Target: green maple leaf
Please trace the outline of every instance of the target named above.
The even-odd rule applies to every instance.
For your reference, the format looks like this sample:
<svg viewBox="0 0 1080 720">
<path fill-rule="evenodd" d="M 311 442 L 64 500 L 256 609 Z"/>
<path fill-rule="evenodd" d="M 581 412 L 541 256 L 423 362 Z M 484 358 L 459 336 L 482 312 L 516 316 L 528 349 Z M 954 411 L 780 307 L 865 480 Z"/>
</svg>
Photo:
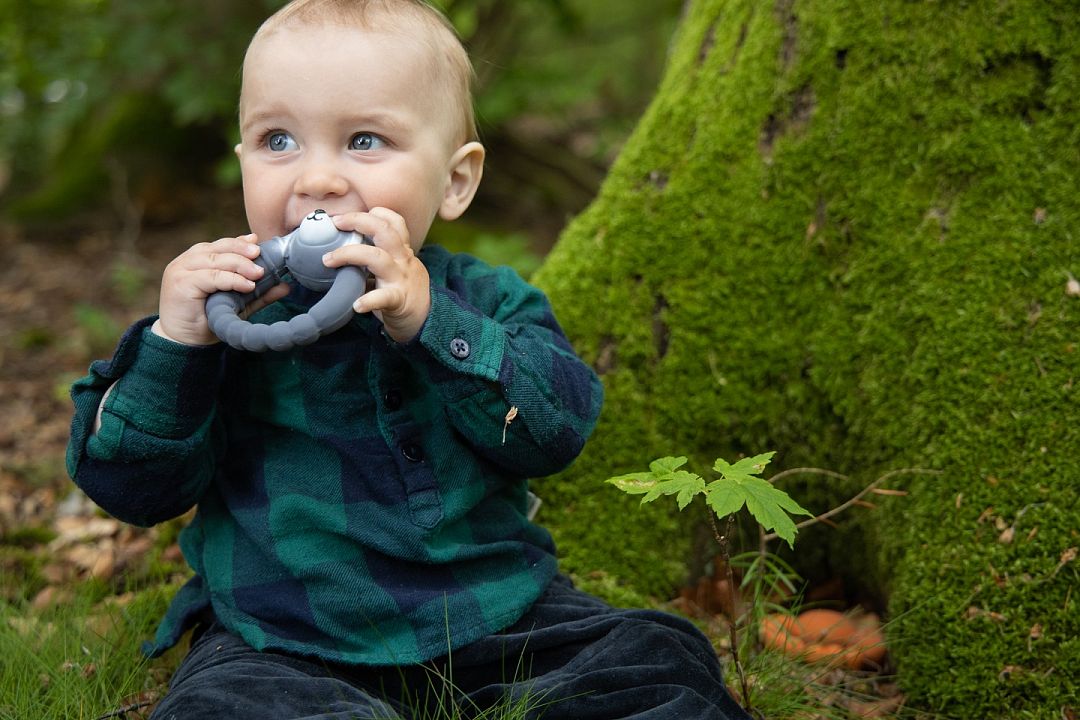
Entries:
<svg viewBox="0 0 1080 720">
<path fill-rule="evenodd" d="M 663 495 L 676 495 L 680 511 L 684 509 L 693 499 L 696 495 L 705 492 L 705 484 L 703 479 L 696 474 L 681 470 L 672 473 L 659 483 L 642 499 L 642 503 L 650 502 Z"/>
<path fill-rule="evenodd" d="M 625 492 L 632 494 L 645 494 L 640 503 L 651 502 L 664 495 L 676 495 L 680 510 L 684 509 L 696 495 L 704 492 L 705 488 L 704 480 L 699 475 L 678 469 L 687 462 L 687 457 L 680 456 L 660 458 L 650 463 L 650 472 L 632 473 L 611 478 L 607 481 Z"/>
<path fill-rule="evenodd" d="M 719 458 L 715 461 L 714 470 L 721 474 L 721 479 L 709 484 L 705 490 L 709 506 L 721 517 L 737 511 L 745 504 L 752 516 L 767 530 L 772 530 L 792 547 L 797 528 L 787 513 L 812 516 L 810 512 L 804 509 L 787 494 L 758 476 L 776 453 L 771 452 L 740 460 L 733 465 Z"/>
<path fill-rule="evenodd" d="M 666 457 L 655 460 L 650 463 L 650 471 L 659 477 L 668 474 L 673 473 L 680 467 L 686 464 L 687 459 L 684 455 L 677 457 Z"/>
<path fill-rule="evenodd" d="M 718 457 L 713 468 L 722 477 L 708 484 L 697 474 L 679 469 L 688 462 L 685 456 L 660 458 L 651 462 L 648 471 L 626 474 L 606 480 L 626 493 L 644 495 L 640 504 L 651 502 L 662 496 L 676 495 L 680 511 L 685 509 L 697 495 L 704 494 L 709 507 L 721 519 L 741 510 L 744 506 L 764 529 L 773 532 L 792 546 L 797 528 L 790 515 L 813 515 L 784 493 L 759 476 L 776 453 L 770 452 L 737 461 L 734 465 Z"/>
<path fill-rule="evenodd" d="M 606 482 L 614 485 L 621 490 L 630 494 L 642 494 L 650 492 L 656 485 L 658 481 L 654 474 L 650 472 L 638 472 L 618 476 L 610 478 Z"/>
<path fill-rule="evenodd" d="M 748 458 L 744 458 L 731 465 L 721 458 L 716 459 L 713 469 L 726 479 L 738 482 L 760 475 L 775 454 L 775 450 Z"/>
<path fill-rule="evenodd" d="M 659 484 L 672 478 L 678 468 L 687 463 L 687 457 L 680 456 L 660 458 L 650 463 L 650 470 L 646 472 L 631 473 L 610 478 L 607 482 L 630 494 L 651 494 Z M 642 500 L 642 502 L 649 502 L 660 495 L 658 494 Z"/>
<path fill-rule="evenodd" d="M 723 518 L 740 510 L 745 503 L 746 499 L 745 495 L 737 484 L 720 480 L 709 483 L 705 490 L 707 503 L 713 510 L 719 518 Z"/>
</svg>

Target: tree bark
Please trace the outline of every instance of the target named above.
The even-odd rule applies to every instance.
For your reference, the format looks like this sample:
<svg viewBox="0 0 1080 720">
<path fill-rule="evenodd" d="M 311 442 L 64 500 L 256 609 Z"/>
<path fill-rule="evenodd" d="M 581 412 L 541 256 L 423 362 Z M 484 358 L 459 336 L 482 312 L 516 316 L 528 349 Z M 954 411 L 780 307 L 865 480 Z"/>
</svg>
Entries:
<svg viewBox="0 0 1080 720">
<path fill-rule="evenodd" d="M 537 484 L 567 568 L 591 589 L 623 603 L 670 596 L 684 579 L 691 551 L 690 518 L 637 504 L 601 481 L 665 455 L 688 455 L 703 469 L 715 458 L 777 450 L 779 467 L 816 466 L 850 475 L 856 489 L 890 468 L 915 467 L 939 470 L 895 485 L 911 492 L 798 537 L 795 550 L 809 569 L 825 565 L 889 601 L 889 646 L 911 703 L 957 717 L 1056 716 L 1075 703 L 1075 669 L 1080 666 L 1080 563 L 1076 562 L 1080 424 L 1076 422 L 1080 300 L 1067 283 L 1080 272 L 1080 44 L 1080 6 L 1066 1 L 978 0 L 964 3 L 693 0 L 682 23 L 662 86 L 592 205 L 567 228 L 535 280 L 548 292 L 565 329 L 604 378 L 608 402 L 585 456 L 567 473 Z M 852 491 L 815 478 L 784 488 L 816 514 Z"/>
</svg>

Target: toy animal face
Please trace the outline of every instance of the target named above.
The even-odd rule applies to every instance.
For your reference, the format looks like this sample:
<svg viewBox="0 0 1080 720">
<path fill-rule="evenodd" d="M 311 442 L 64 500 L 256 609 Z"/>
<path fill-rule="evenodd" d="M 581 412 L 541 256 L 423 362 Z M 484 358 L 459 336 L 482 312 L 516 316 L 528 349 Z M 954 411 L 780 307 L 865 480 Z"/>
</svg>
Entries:
<svg viewBox="0 0 1080 720">
<path fill-rule="evenodd" d="M 316 246 L 324 246 L 337 238 L 338 232 L 330 218 L 322 209 L 313 212 L 302 221 L 297 231 L 297 238 L 303 245 Z"/>
<path fill-rule="evenodd" d="M 322 257 L 325 253 L 339 247 L 350 238 L 352 234 L 339 232 L 333 223 L 331 217 L 322 210 L 315 210 L 303 220 L 297 229 L 290 235 L 286 254 L 288 269 L 299 283 L 312 290 L 325 291 L 329 289 L 336 275 L 336 270 L 327 267 L 323 264 Z"/>
</svg>

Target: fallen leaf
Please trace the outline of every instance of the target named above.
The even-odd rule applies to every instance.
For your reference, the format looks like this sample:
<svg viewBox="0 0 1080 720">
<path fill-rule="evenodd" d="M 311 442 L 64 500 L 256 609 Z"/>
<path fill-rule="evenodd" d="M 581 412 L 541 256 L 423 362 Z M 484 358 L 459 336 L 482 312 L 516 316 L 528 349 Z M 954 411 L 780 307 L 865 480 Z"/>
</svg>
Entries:
<svg viewBox="0 0 1080 720">
<path fill-rule="evenodd" d="M 59 517 L 52 525 L 59 535 L 49 543 L 49 550 L 56 551 L 76 543 L 94 541 L 113 536 L 120 530 L 121 525 L 118 520 L 111 518 L 89 518 L 74 516 Z"/>
<path fill-rule="evenodd" d="M 1006 665 L 1000 672 L 998 677 L 999 681 L 1005 681 L 1011 678 L 1012 674 L 1021 674 L 1025 671 L 1021 666 L 1013 665 Z"/>
<path fill-rule="evenodd" d="M 161 558 L 163 561 L 177 563 L 182 562 L 184 558 L 182 551 L 178 543 L 171 543 L 162 553 Z"/>
<path fill-rule="evenodd" d="M 1043 638 L 1043 633 L 1041 624 L 1036 624 L 1031 627 L 1027 641 L 1028 652 L 1030 653 L 1033 648 L 1033 641 Z"/>
<path fill-rule="evenodd" d="M 877 718 L 889 716 L 895 712 L 901 705 L 904 701 L 904 695 L 897 695 L 877 701 L 868 702 L 853 700 L 848 701 L 847 705 L 847 709 L 857 717 L 864 718 Z"/>
<path fill-rule="evenodd" d="M 966 612 L 967 619 L 970 620 L 980 617 L 985 617 L 997 622 L 1002 622 L 1007 619 L 1005 615 L 994 611 L 988 611 L 971 605 Z"/>
<path fill-rule="evenodd" d="M 1051 577 L 1055 576 L 1060 571 L 1062 567 L 1076 559 L 1078 554 L 1078 547 L 1071 547 L 1062 552 L 1057 566 L 1051 574 Z"/>
</svg>

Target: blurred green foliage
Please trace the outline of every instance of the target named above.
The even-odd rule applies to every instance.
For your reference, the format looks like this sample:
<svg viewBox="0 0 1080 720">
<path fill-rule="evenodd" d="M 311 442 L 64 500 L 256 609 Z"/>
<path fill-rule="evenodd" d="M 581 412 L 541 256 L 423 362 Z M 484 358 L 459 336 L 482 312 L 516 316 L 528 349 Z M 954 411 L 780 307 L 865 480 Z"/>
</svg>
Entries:
<svg viewBox="0 0 1080 720">
<path fill-rule="evenodd" d="M 22 221 L 63 218 L 91 206 L 117 205 L 117 195 L 137 198 L 142 193 L 170 193 L 177 182 L 236 183 L 238 176 L 229 152 L 233 140 L 240 67 L 246 42 L 262 20 L 284 2 L 279 0 L 0 0 L 0 201 L 9 216 Z M 515 167 L 503 176 L 552 186 L 539 202 L 574 207 L 593 193 L 602 171 L 648 101 L 661 70 L 682 0 L 660 0 L 645 5 L 614 0 L 541 0 L 525 3 L 502 0 L 443 0 L 435 2 L 451 17 L 472 53 L 478 74 L 478 115 L 484 140 L 497 149 L 491 163 Z M 551 173 L 543 169 L 554 148 L 580 162 L 557 164 Z M 498 204 L 512 202 L 513 196 L 499 196 Z M 560 175 L 570 182 L 544 179 Z"/>
</svg>

